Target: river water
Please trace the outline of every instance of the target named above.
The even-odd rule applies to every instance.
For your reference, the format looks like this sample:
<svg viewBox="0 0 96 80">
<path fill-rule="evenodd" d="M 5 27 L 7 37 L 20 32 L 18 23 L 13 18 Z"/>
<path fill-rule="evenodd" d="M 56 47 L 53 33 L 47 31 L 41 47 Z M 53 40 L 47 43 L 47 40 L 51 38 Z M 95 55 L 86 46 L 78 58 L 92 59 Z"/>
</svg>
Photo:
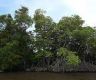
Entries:
<svg viewBox="0 0 96 80">
<path fill-rule="evenodd" d="M 96 80 L 96 73 L 56 73 L 42 72 L 17 72 L 15 73 L 0 73 L 0 80 Z"/>
</svg>

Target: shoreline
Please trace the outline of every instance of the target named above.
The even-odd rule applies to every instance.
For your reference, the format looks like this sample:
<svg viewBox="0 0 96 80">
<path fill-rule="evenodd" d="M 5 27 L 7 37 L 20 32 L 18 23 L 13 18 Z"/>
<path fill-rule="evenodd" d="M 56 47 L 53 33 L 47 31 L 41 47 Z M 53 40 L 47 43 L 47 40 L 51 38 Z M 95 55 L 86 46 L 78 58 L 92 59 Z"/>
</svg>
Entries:
<svg viewBox="0 0 96 80">
<path fill-rule="evenodd" d="M 7 71 L 9 72 L 5 71 L 4 71 L 0 72 L 1 73 L 40 73 L 38 72 L 43 73 L 43 72 L 46 73 L 96 73 L 96 71 L 69 71 L 61 72 L 63 71 L 59 72 L 49 71 Z"/>
</svg>

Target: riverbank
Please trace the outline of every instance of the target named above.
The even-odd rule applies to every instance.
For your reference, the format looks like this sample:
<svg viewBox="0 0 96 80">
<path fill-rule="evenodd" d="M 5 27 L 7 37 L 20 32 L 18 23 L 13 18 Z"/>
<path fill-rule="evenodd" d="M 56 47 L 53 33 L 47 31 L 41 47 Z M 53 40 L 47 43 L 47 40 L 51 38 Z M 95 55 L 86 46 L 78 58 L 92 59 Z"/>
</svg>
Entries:
<svg viewBox="0 0 96 80">
<path fill-rule="evenodd" d="M 51 65 L 46 67 L 37 67 L 39 66 L 35 67 L 31 67 L 30 69 L 27 69 L 24 71 L 31 72 L 29 71 L 34 72 L 96 72 L 96 65 L 91 64 L 86 62 L 84 62 L 80 63 L 80 64 L 76 66 L 72 66 L 65 64 L 59 65 L 61 64 L 56 63 L 55 65 Z"/>
<path fill-rule="evenodd" d="M 61 72 L 66 73 L 79 72 L 96 72 L 96 65 L 90 63 L 84 62 L 80 63 L 79 65 L 71 66 L 67 64 L 60 62 L 58 63 L 57 61 L 54 65 L 44 66 L 31 66 L 31 67 L 20 70 L 16 69 L 18 70 L 8 70 L 4 71 L 0 70 L 0 73 L 7 72 L 53 72 L 60 73 Z"/>
</svg>

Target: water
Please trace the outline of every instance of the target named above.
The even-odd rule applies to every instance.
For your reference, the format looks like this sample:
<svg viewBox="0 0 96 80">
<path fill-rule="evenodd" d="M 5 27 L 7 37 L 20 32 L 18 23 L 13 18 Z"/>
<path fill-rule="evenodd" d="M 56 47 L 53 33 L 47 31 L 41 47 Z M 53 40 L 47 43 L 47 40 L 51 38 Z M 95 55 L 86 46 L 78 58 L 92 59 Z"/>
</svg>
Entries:
<svg viewBox="0 0 96 80">
<path fill-rule="evenodd" d="M 55 73 L 41 72 L 32 72 L 22 73 L 24 72 L 20 73 L 22 72 L 19 72 L 15 73 L 0 73 L 0 80 L 96 80 L 96 73 Z"/>
</svg>

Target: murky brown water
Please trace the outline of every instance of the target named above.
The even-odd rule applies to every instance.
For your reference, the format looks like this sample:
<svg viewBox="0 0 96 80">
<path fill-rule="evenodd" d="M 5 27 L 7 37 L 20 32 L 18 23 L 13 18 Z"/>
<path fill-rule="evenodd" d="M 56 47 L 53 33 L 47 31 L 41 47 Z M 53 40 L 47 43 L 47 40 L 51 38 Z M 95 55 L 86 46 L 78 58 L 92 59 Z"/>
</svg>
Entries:
<svg viewBox="0 0 96 80">
<path fill-rule="evenodd" d="M 16 73 L 0 73 L 0 80 L 96 80 L 96 73 L 55 73 L 41 72 L 28 72 L 26 73 L 20 72 Z"/>
</svg>

